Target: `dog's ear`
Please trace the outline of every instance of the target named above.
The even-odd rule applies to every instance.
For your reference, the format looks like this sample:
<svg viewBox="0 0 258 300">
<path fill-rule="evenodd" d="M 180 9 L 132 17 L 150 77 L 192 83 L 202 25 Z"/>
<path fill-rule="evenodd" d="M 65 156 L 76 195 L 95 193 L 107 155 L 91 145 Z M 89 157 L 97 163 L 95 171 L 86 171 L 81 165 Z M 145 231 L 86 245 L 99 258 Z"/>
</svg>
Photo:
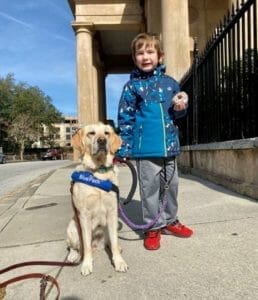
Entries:
<svg viewBox="0 0 258 300">
<path fill-rule="evenodd" d="M 83 129 L 81 128 L 79 129 L 78 129 L 72 137 L 71 143 L 74 148 L 79 151 L 82 156 L 85 152 L 85 145 L 83 143 Z"/>
<path fill-rule="evenodd" d="M 117 135 L 118 134 L 112 133 L 111 140 L 111 149 L 110 149 L 112 154 L 115 154 L 120 147 L 122 143 L 122 142 L 121 138 Z"/>
</svg>

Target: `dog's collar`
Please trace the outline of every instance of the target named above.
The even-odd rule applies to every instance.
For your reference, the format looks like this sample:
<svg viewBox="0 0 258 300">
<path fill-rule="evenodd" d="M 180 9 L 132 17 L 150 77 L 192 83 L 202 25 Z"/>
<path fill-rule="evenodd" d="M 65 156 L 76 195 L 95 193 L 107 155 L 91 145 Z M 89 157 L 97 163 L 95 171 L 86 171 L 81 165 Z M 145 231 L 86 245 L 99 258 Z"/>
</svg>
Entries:
<svg viewBox="0 0 258 300">
<path fill-rule="evenodd" d="M 100 165 L 99 167 L 95 168 L 90 168 L 89 166 L 85 166 L 84 164 L 84 168 L 86 172 L 97 173 L 97 172 L 103 174 L 108 172 L 109 171 L 114 171 L 114 164 L 109 165 L 111 166 Z"/>
<path fill-rule="evenodd" d="M 97 169 L 96 170 L 97 172 L 102 173 L 106 173 L 111 170 L 113 170 L 113 165 L 112 165 L 108 167 L 107 167 L 103 165 L 101 166 Z"/>
</svg>

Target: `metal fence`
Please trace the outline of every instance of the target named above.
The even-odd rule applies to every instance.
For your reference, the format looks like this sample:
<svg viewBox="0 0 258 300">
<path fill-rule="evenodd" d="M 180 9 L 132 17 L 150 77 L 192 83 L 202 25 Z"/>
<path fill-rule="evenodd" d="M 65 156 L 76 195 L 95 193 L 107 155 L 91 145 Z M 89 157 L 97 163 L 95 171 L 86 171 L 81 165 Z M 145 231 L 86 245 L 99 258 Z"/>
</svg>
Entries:
<svg viewBox="0 0 258 300">
<path fill-rule="evenodd" d="M 257 41 L 257 11 L 256 0 L 249 0 L 247 1 L 241 1 L 240 5 L 238 1 L 235 8 L 232 4 L 232 8 L 228 13 L 216 29 L 206 46 L 202 54 L 198 54 L 197 45 L 197 40 L 195 40 L 194 51 L 194 61 L 192 66 L 181 82 L 181 88 L 189 94 L 191 100 L 189 106 L 188 117 L 178 123 L 181 130 L 181 141 L 182 145 L 188 145 L 200 143 L 206 143 L 247 138 L 258 136 L 258 64 Z"/>
</svg>

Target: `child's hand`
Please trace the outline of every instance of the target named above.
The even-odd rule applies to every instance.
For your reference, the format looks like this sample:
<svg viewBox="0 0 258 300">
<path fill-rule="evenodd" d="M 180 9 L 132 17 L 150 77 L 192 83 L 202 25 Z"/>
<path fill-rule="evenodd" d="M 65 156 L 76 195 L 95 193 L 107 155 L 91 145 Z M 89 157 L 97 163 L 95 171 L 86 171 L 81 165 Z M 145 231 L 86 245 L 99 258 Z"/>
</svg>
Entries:
<svg viewBox="0 0 258 300">
<path fill-rule="evenodd" d="M 178 111 L 186 109 L 188 105 L 188 95 L 184 92 L 180 92 L 178 93 L 174 96 L 172 100 L 172 104 L 175 106 L 173 107 L 175 111 Z"/>
</svg>

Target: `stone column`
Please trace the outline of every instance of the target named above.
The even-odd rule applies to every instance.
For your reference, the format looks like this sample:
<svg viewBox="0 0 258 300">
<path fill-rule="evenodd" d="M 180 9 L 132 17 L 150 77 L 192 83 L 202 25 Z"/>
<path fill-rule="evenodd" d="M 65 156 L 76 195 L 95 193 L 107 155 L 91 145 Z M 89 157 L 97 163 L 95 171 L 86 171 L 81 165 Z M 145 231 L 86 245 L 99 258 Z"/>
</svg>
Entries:
<svg viewBox="0 0 258 300">
<path fill-rule="evenodd" d="M 158 34 L 162 33 L 161 32 L 161 1 L 159 0 L 148 0 L 146 1 L 145 2 L 145 15 L 147 28 L 147 32 L 152 32 Z"/>
<path fill-rule="evenodd" d="M 105 82 L 105 73 L 102 68 L 100 68 L 98 74 L 98 80 L 99 98 L 99 118 L 101 121 L 105 121 L 107 117 L 106 112 L 106 108 L 107 102 L 106 104 L 105 87 L 106 89 Z"/>
<path fill-rule="evenodd" d="M 77 92 L 78 114 L 78 121 L 80 125 L 92 123 L 97 121 L 95 112 L 96 106 L 94 99 L 93 68 L 93 48 L 92 44 L 93 36 L 93 32 L 94 31 L 90 30 L 91 26 L 83 25 L 78 26 L 74 25 L 75 29 L 77 41 Z"/>
<path fill-rule="evenodd" d="M 93 100 L 94 98 L 93 107 L 93 118 L 94 122 L 96 121 L 100 121 L 99 116 L 99 104 L 100 106 L 99 99 L 99 87 L 98 76 L 99 70 L 97 65 L 93 64 L 92 73 L 93 71 Z"/>
<path fill-rule="evenodd" d="M 162 34 L 163 46 L 165 54 L 165 62 L 167 69 L 167 73 L 172 76 L 177 80 L 180 80 L 190 66 L 190 48 L 189 27 L 188 4 L 188 0 L 161 0 L 162 29 Z"/>
<path fill-rule="evenodd" d="M 94 116 L 96 120 L 104 122 L 105 120 L 104 107 L 105 109 L 105 99 L 103 98 L 103 94 L 102 89 L 104 88 L 103 85 L 103 80 L 101 75 L 103 72 L 104 63 L 102 61 L 99 54 L 100 48 L 99 44 L 97 40 L 94 40 L 93 46 L 93 50 L 94 54 L 93 55 L 93 78 L 94 106 Z"/>
</svg>

